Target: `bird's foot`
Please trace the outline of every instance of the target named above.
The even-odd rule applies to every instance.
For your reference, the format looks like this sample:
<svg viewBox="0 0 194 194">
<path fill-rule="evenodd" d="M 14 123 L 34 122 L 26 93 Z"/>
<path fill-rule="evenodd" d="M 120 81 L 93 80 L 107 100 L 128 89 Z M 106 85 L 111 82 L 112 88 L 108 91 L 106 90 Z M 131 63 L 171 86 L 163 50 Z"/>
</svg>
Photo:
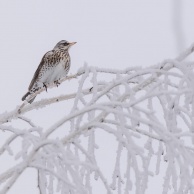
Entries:
<svg viewBox="0 0 194 194">
<path fill-rule="evenodd" d="M 89 92 L 92 92 L 93 88 L 92 86 L 89 90 Z"/>
<path fill-rule="evenodd" d="M 60 84 L 61 83 L 57 80 L 53 82 L 55 83 L 53 84 L 56 84 L 57 88 Z"/>
<path fill-rule="evenodd" d="M 45 87 L 47 93 L 47 86 L 44 82 L 43 85 L 43 87 Z"/>
</svg>

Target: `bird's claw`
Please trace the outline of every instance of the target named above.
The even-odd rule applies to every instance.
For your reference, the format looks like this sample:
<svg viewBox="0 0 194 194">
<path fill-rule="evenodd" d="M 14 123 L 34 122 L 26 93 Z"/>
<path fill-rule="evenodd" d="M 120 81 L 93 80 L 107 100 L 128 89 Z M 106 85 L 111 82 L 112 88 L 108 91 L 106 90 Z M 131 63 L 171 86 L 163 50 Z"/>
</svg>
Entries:
<svg viewBox="0 0 194 194">
<path fill-rule="evenodd" d="M 43 87 L 45 87 L 47 93 L 47 86 L 44 82 L 43 85 Z"/>
<path fill-rule="evenodd" d="M 56 84 L 57 88 L 60 84 L 61 83 L 57 80 L 53 82 L 55 83 L 53 84 Z"/>
</svg>

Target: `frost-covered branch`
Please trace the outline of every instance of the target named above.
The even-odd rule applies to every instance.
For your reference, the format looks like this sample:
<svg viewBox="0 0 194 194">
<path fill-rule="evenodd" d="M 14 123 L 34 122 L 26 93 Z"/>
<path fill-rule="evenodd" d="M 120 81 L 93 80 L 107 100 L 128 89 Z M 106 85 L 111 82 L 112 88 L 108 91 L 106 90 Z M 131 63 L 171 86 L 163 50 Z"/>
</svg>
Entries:
<svg viewBox="0 0 194 194">
<path fill-rule="evenodd" d="M 193 143 L 194 139 L 194 118 L 193 88 L 194 82 L 193 77 L 194 62 L 186 62 L 185 59 L 194 52 L 194 44 L 184 52 L 174 59 L 165 60 L 161 63 L 147 68 L 133 67 L 123 70 L 105 69 L 86 65 L 73 75 L 61 80 L 61 84 L 67 80 L 76 82 L 78 86 L 72 93 L 45 99 L 28 104 L 30 99 L 44 91 L 44 87 L 12 111 L 0 114 L 0 130 L 7 134 L 7 138 L 2 143 L 0 149 L 0 156 L 2 157 L 7 154 L 18 162 L 10 168 L 4 170 L 0 175 L 0 193 L 4 194 L 8 192 L 24 171 L 29 168 L 35 169 L 37 173 L 36 179 L 38 188 L 41 193 L 66 193 L 70 194 L 91 193 L 95 182 L 100 182 L 107 193 L 122 193 L 127 194 L 133 191 L 140 194 L 145 193 L 151 179 L 162 174 L 163 194 L 171 192 L 178 193 L 194 193 L 193 183 L 194 149 Z M 50 105 L 55 112 L 55 106 L 58 102 L 65 109 L 64 114 L 57 116 L 55 122 L 47 128 L 36 124 L 32 118 L 27 113 L 34 111 L 41 116 L 41 110 Z M 102 134 L 110 138 L 116 150 L 109 150 L 115 152 L 110 161 L 112 165 L 111 175 L 104 171 L 96 153 L 101 151 L 105 145 L 100 142 L 98 136 Z M 16 141 L 21 141 L 21 146 L 17 151 L 13 149 Z M 13 121 L 20 121 L 26 128 L 16 127 Z M 59 135 L 61 128 L 66 132 Z M 51 84 L 47 87 L 52 88 L 55 84 Z M 165 176 L 160 172 L 165 170 Z M 67 103 L 71 108 L 67 109 Z"/>
</svg>

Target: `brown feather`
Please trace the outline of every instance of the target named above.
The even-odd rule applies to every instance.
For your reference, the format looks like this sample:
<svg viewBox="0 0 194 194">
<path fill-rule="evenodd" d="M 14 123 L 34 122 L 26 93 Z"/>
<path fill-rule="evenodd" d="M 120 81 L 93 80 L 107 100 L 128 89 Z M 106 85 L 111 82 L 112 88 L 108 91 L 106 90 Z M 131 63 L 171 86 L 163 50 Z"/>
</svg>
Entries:
<svg viewBox="0 0 194 194">
<path fill-rule="evenodd" d="M 28 88 L 29 91 L 32 89 L 34 84 L 38 77 L 40 70 L 42 67 L 44 63 L 43 60 L 42 60 L 34 74 L 33 79 L 32 79 L 30 84 Z"/>
<path fill-rule="evenodd" d="M 30 91 L 33 87 L 33 86 L 37 79 L 41 70 L 41 69 L 45 63 L 47 61 L 45 60 L 50 60 L 53 56 L 53 52 L 54 54 L 53 50 L 49 51 L 43 56 L 43 57 L 37 69 L 34 74 L 33 78 L 29 86 L 28 90 Z"/>
<path fill-rule="evenodd" d="M 36 71 L 35 72 L 33 77 L 28 88 L 28 92 L 22 97 L 22 101 L 24 101 L 29 94 L 30 96 L 30 91 L 33 87 L 35 82 L 37 81 L 40 71 L 44 64 L 46 59 L 51 57 L 53 52 L 52 51 L 48 51 L 43 57 Z M 35 97 L 29 102 L 30 104 L 35 98 Z"/>
<path fill-rule="evenodd" d="M 30 96 L 30 92 L 28 92 L 22 97 L 22 101 L 24 101 L 28 96 L 29 94 Z M 27 102 L 31 104 L 34 100 L 36 97 L 37 96 L 34 97 L 30 100 Z"/>
</svg>

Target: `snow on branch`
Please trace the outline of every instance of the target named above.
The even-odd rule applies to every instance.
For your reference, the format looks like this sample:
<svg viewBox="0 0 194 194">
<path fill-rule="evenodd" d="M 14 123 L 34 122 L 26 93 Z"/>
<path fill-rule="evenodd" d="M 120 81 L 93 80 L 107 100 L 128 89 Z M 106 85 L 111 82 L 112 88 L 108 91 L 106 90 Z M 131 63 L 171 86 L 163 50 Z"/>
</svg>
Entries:
<svg viewBox="0 0 194 194">
<path fill-rule="evenodd" d="M 40 193 L 56 193 L 81 194 L 92 193 L 95 181 L 99 181 L 103 185 L 105 193 L 121 193 L 128 194 L 132 192 L 143 194 L 150 187 L 149 183 L 153 178 L 162 174 L 161 178 L 163 193 L 194 193 L 193 169 L 194 163 L 194 118 L 194 102 L 193 98 L 194 90 L 194 83 L 193 62 L 186 62 L 185 59 L 194 52 L 194 44 L 175 59 L 166 60 L 157 65 L 146 68 L 134 67 L 123 70 L 105 69 L 86 65 L 74 75 L 68 77 L 60 82 L 76 80 L 78 86 L 73 93 L 45 99 L 28 104 L 31 96 L 22 104 L 12 111 L 0 114 L 0 130 L 8 135 L 0 147 L 0 156 L 8 155 L 16 161 L 14 165 L 6 169 L 1 164 L 1 168 L 5 170 L 0 174 L 0 194 L 6 194 L 26 169 L 31 168 L 37 170 L 37 187 Z M 70 103 L 66 101 L 72 101 L 72 108 L 68 110 L 49 127 L 45 128 L 36 125 L 32 118 L 28 118 L 25 114 L 34 110 L 38 111 L 52 105 L 54 112 L 56 103 Z M 99 147 L 97 134 L 101 132 L 113 137 L 115 141 L 111 143 L 116 146 L 114 162 L 112 172 L 104 172 L 96 154 L 96 149 L 99 153 L 103 147 Z M 14 121 L 19 120 L 29 126 L 25 129 L 14 127 Z M 56 138 L 53 134 L 57 134 L 59 128 L 69 131 L 67 135 L 62 135 Z M 13 152 L 13 145 L 18 139 L 21 143 L 21 149 Z M 38 91 L 35 95 L 42 92 L 44 88 Z M 52 83 L 49 88 L 55 87 Z"/>
</svg>

